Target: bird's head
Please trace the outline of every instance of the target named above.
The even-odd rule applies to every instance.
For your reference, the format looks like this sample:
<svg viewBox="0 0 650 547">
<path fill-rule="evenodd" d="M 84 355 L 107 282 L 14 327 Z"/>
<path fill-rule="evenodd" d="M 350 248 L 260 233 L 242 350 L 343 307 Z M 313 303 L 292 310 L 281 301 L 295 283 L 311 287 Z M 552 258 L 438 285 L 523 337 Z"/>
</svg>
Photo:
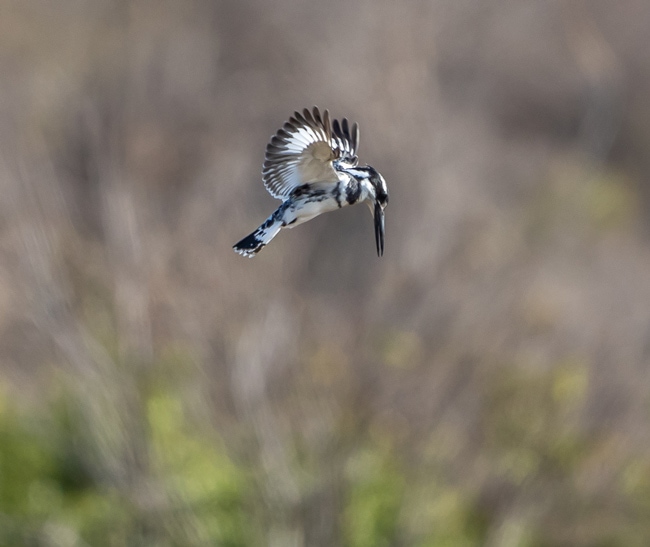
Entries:
<svg viewBox="0 0 650 547">
<path fill-rule="evenodd" d="M 389 197 L 388 188 L 385 180 L 382 175 L 373 168 L 369 166 L 370 174 L 369 181 L 375 191 L 375 202 L 380 206 L 382 210 L 388 205 Z"/>
<path fill-rule="evenodd" d="M 374 219 L 376 244 L 378 256 L 382 256 L 384 249 L 385 220 L 384 215 L 384 209 L 388 205 L 389 195 L 387 185 L 382 175 L 372 167 L 367 165 L 362 167 L 356 167 L 346 171 L 361 183 L 365 182 L 368 190 L 368 204 L 373 215 Z"/>
</svg>

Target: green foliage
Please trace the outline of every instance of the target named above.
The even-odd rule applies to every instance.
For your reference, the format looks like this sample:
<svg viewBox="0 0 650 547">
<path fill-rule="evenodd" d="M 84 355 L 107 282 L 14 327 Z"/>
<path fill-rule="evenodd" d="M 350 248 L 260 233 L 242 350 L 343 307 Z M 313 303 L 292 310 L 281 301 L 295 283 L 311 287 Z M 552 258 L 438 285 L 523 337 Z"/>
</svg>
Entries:
<svg viewBox="0 0 650 547">
<path fill-rule="evenodd" d="M 525 537 L 511 544 L 540 546 L 565 545 L 646 545 L 650 528 L 646 520 L 638 518 L 650 508 L 649 465 L 647 458 L 640 458 L 623 465 L 612 466 L 620 440 L 586 436 L 580 425 L 588 388 L 589 364 L 580 358 L 570 357 L 545 370 L 516 366 L 506 366 L 493 376 L 486 388 L 486 401 L 483 428 L 485 436 L 482 451 L 490 462 L 492 479 L 505 492 L 516 492 L 519 498 L 526 501 L 527 510 L 521 517 Z M 621 484 L 620 491 L 610 490 L 603 496 L 599 485 L 618 478 Z M 498 513 L 497 506 L 490 511 Z"/>
<path fill-rule="evenodd" d="M 460 487 L 445 483 L 435 472 L 415 479 L 408 491 L 402 513 L 402 520 L 405 534 L 410 538 L 408 544 L 420 547 L 472 546 L 480 544 L 485 532 L 486 522 L 484 517 L 475 505 L 471 496 Z"/>
<path fill-rule="evenodd" d="M 100 544 L 111 545 L 124 540 L 128 531 L 128 505 L 116 491 L 104 488 L 93 482 L 82 462 L 74 451 L 74 443 L 58 402 L 51 403 L 45 412 L 23 411 L 4 393 L 0 398 L 0 539 L 2 545 L 54 543 L 73 544 L 80 538 L 92 541 L 102 539 Z"/>
<path fill-rule="evenodd" d="M 362 448 L 349 459 L 346 468 L 348 492 L 344 514 L 344 528 L 345 546 L 358 547 L 404 544 L 420 547 L 472 546 L 480 544 L 486 528 L 486 521 L 471 494 L 460 487 L 449 483 L 443 477 L 437 463 L 433 464 L 425 459 L 410 469 L 400 459 L 401 452 L 390 437 L 384 435 L 378 436 L 375 430 Z"/>
<path fill-rule="evenodd" d="M 230 461 L 218 440 L 192 427 L 186 418 L 179 398 L 172 393 L 158 393 L 149 397 L 146 402 L 149 431 L 146 448 L 151 457 L 150 477 L 138 477 L 143 483 L 142 488 L 160 492 L 161 502 L 153 509 L 141 505 L 137 499 L 141 491 L 122 484 L 107 484 L 102 481 L 101 462 L 93 460 L 92 453 L 81 449 L 90 439 L 85 438 L 83 418 L 71 411 L 72 392 L 63 385 L 53 391 L 53 399 L 40 406 L 24 410 L 4 392 L 0 397 L 0 545 L 68 545 L 87 544 L 95 546 L 130 545 L 221 545 L 233 547 L 251 545 L 254 528 L 246 526 L 247 516 L 244 500 L 248 493 L 246 475 Z"/>
<path fill-rule="evenodd" d="M 394 456 L 388 448 L 374 448 L 366 447 L 353 456 L 348 464 L 349 494 L 346 506 L 344 527 L 347 544 L 351 547 L 370 547 L 394 544 L 398 528 L 398 517 L 405 486 L 405 479 Z"/>
<path fill-rule="evenodd" d="M 576 431 L 575 421 L 585 395 L 587 367 L 576 359 L 561 364 L 549 374 L 512 367 L 495 377 L 490 391 L 485 419 L 486 440 L 488 447 L 493 453 L 498 467 L 508 479 L 518 484 L 540 473 L 565 473 L 570 471 L 584 454 L 584 445 Z"/>
<path fill-rule="evenodd" d="M 248 521 L 245 500 L 249 492 L 247 476 L 228 457 L 212 433 L 205 431 L 200 434 L 189 429 L 181 400 L 166 392 L 150 397 L 147 403 L 147 413 L 151 438 L 151 452 L 155 470 L 162 479 L 178 505 L 176 513 L 185 512 L 191 516 L 191 524 L 199 544 L 203 542 L 234 547 L 250 545 L 253 528 L 246 525 Z M 180 545 L 186 542 L 187 521 L 181 517 L 176 526 L 169 529 Z"/>
<path fill-rule="evenodd" d="M 408 446 L 396 438 L 398 432 L 373 421 L 351 442 L 355 447 L 340 474 L 328 475 L 338 486 L 321 479 L 322 463 L 304 442 L 299 448 L 295 439 L 287 439 L 288 451 L 305 453 L 290 464 L 291 472 L 305 480 L 305 497 L 324 488 L 339 493 L 340 542 L 347 547 L 410 545 L 417 547 L 469 546 L 491 544 L 535 547 L 559 545 L 644 545 L 650 530 L 641 517 L 650 509 L 650 462 L 642 455 L 621 463 L 620 470 L 612 472 L 616 502 L 600 497 L 592 484 L 612 459 L 615 442 L 585 436 L 579 424 L 589 388 L 589 364 L 574 355 L 545 370 L 511 364 L 492 371 L 485 383 L 475 469 L 468 472 L 466 461 L 455 471 L 459 453 L 455 447 L 464 446 L 454 430 L 435 429 L 430 442 Z M 254 459 L 246 466 L 233 462 L 209 421 L 194 415 L 182 383 L 173 371 L 164 374 L 143 373 L 140 384 L 141 461 L 125 482 L 118 482 L 103 470 L 107 464 L 93 450 L 88 418 L 78 411 L 75 400 L 81 396 L 63 375 L 52 382 L 49 398 L 24 406 L 0 390 L 0 545 L 186 546 L 211 545 L 238 547 L 264 544 L 279 519 L 290 528 L 293 508 L 286 506 L 282 517 L 264 499 L 264 471 Z M 178 370 L 180 355 L 158 365 Z M 127 453 L 120 464 L 124 473 L 132 463 Z M 525 500 L 513 510 L 513 500 Z"/>
</svg>

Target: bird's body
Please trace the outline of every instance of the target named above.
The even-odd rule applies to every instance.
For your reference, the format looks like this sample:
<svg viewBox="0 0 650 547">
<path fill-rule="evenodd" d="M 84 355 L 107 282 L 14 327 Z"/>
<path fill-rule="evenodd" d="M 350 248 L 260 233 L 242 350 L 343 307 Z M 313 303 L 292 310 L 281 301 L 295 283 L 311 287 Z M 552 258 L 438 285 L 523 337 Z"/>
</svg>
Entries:
<svg viewBox="0 0 650 547">
<path fill-rule="evenodd" d="M 306 108 L 302 114 L 297 112 L 273 137 L 267 148 L 263 172 L 264 183 L 268 191 L 283 202 L 269 218 L 251 234 L 233 246 L 234 251 L 251 258 L 273 239 L 282 228 L 297 226 L 321 214 L 364 201 L 374 204 L 375 231 L 378 254 L 383 254 L 384 238 L 384 221 L 383 210 L 388 202 L 388 191 L 383 177 L 370 166 L 357 167 L 358 126 L 353 124 L 351 130 L 345 117 L 340 125 L 337 119 L 330 123 L 328 110 L 321 115 L 315 106 L 312 113 Z"/>
</svg>

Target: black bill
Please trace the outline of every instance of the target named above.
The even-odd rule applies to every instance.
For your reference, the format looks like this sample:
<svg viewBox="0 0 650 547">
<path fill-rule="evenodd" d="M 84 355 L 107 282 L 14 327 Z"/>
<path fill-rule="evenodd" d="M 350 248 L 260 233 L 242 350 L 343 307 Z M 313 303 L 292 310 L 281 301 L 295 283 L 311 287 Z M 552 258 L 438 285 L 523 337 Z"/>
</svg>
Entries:
<svg viewBox="0 0 650 547">
<path fill-rule="evenodd" d="M 385 222 L 384 212 L 379 203 L 375 203 L 374 208 L 374 218 L 375 234 L 376 244 L 378 256 L 383 256 L 384 248 L 384 244 Z"/>
</svg>

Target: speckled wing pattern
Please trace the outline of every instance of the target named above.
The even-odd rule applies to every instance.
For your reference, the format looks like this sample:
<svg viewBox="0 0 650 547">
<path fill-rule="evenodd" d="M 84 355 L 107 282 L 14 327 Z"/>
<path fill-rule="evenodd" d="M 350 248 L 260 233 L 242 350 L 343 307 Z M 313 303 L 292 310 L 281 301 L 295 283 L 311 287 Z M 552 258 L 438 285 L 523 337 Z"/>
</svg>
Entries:
<svg viewBox="0 0 650 547">
<path fill-rule="evenodd" d="M 330 121 L 329 113 L 326 109 L 322 114 L 316 106 L 312 111 L 305 109 L 301 112 L 296 112 L 272 138 L 267 146 L 265 160 L 262 173 L 265 187 L 274 198 L 286 200 L 294 189 L 304 184 L 321 183 L 338 183 L 339 179 L 335 167 L 335 163 L 349 168 L 357 164 L 356 153 L 360 134 L 356 122 L 350 126 L 347 119 Z"/>
</svg>

